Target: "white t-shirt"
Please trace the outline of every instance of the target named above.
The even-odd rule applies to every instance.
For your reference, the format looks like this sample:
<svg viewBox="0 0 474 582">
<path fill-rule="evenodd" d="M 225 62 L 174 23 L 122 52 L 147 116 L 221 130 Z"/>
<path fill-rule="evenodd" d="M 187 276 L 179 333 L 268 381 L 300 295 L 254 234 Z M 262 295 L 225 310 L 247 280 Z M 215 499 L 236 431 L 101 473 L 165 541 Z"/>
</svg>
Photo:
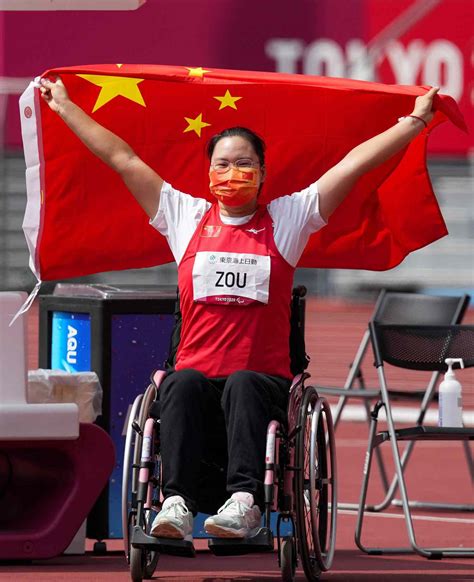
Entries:
<svg viewBox="0 0 474 582">
<path fill-rule="evenodd" d="M 286 261 L 293 266 L 297 264 L 311 234 L 323 227 L 326 223 L 319 214 L 319 196 L 316 182 L 301 191 L 275 199 L 268 204 L 268 210 L 274 225 L 274 238 L 277 249 Z M 177 264 L 179 264 L 199 223 L 204 215 L 211 207 L 211 203 L 204 199 L 194 197 L 176 190 L 169 183 L 164 182 L 161 190 L 159 207 L 156 216 L 149 221 L 151 225 L 166 237 Z M 221 215 L 221 219 L 224 224 L 233 225 L 239 225 L 247 223 L 253 215 L 241 217 L 229 217 Z"/>
</svg>

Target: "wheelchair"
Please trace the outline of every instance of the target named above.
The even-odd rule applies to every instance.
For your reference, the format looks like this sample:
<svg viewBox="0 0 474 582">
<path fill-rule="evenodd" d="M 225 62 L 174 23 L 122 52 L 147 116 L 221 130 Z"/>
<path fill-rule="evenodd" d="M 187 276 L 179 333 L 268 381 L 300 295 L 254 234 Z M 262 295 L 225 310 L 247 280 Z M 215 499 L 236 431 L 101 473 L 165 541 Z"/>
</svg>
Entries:
<svg viewBox="0 0 474 582">
<path fill-rule="evenodd" d="M 319 396 L 315 388 L 304 383 L 310 375 L 303 371 L 295 376 L 291 386 L 286 417 L 273 420 L 268 424 L 265 463 L 263 524 L 249 539 L 209 538 L 208 545 L 211 552 L 219 556 L 274 551 L 274 538 L 270 523 L 272 512 L 277 512 L 276 535 L 278 561 L 283 582 L 293 582 L 300 562 L 308 581 L 319 581 L 322 573 L 330 569 L 335 551 L 337 512 L 337 475 L 334 431 L 330 407 L 327 400 Z M 160 449 L 159 386 L 167 372 L 157 371 L 152 375 L 151 382 L 144 394 L 137 396 L 132 406 L 127 425 L 123 470 L 122 495 L 122 519 L 125 555 L 130 566 L 131 579 L 136 582 L 152 578 L 157 567 L 160 554 L 168 554 L 195 557 L 194 543 L 184 540 L 157 538 L 150 535 L 151 523 L 161 507 L 161 466 Z M 199 489 L 201 494 L 197 501 L 200 512 L 214 514 L 228 496 L 225 486 L 225 468 L 212 456 L 202 460 L 202 476 Z"/>
</svg>

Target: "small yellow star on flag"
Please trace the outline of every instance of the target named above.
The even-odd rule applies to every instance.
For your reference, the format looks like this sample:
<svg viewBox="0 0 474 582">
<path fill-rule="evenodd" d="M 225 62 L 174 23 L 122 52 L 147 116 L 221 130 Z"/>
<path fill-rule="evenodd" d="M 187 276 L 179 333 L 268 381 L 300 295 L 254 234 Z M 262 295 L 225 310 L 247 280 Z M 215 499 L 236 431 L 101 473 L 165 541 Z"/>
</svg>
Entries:
<svg viewBox="0 0 474 582">
<path fill-rule="evenodd" d="M 203 121 L 202 120 L 202 112 L 194 119 L 185 117 L 184 119 L 187 121 L 188 125 L 183 131 L 183 133 L 193 131 L 201 138 L 201 132 L 202 128 L 212 125 Z"/>
<path fill-rule="evenodd" d="M 201 67 L 191 68 L 193 67 L 186 67 L 188 70 L 188 76 L 194 77 L 198 77 L 203 78 L 204 74 L 210 72 L 209 70 L 206 70 Z"/>
<path fill-rule="evenodd" d="M 243 98 L 241 97 L 233 97 L 229 91 L 230 90 L 226 90 L 226 92 L 224 96 L 214 96 L 214 99 L 220 101 L 220 105 L 219 110 L 220 110 L 226 107 L 230 107 L 237 110 L 236 101 L 237 101 Z"/>
<path fill-rule="evenodd" d="M 145 107 L 147 107 L 138 86 L 144 79 L 135 78 L 95 75 L 79 74 L 78 76 L 100 87 L 102 87 L 92 112 L 96 111 L 101 107 L 116 97 L 121 96 Z"/>
</svg>

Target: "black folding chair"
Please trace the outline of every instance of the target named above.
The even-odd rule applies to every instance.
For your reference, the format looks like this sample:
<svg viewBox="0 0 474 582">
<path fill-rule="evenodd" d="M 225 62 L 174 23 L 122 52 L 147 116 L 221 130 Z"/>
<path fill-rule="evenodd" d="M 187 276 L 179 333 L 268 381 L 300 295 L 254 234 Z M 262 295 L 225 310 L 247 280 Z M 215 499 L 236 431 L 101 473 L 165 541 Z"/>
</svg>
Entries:
<svg viewBox="0 0 474 582">
<path fill-rule="evenodd" d="M 372 410 L 368 447 L 363 477 L 356 528 L 355 540 L 361 550 L 370 554 L 397 553 L 408 553 L 415 552 L 427 558 L 460 557 L 474 557 L 474 547 L 452 548 L 447 547 L 435 548 L 420 547 L 416 541 L 411 515 L 411 511 L 404 478 L 402 461 L 398 448 L 398 442 L 404 441 L 416 442 L 422 440 L 438 441 L 455 440 L 467 443 L 474 438 L 474 428 L 448 428 L 416 425 L 408 428 L 395 428 L 392 411 L 392 397 L 388 387 L 383 362 L 402 368 L 414 370 L 446 371 L 445 359 L 450 357 L 463 358 L 465 367 L 474 366 L 474 325 L 429 326 L 387 325 L 371 322 L 369 329 L 381 391 L 381 399 Z M 366 499 L 373 453 L 386 441 L 390 442 L 408 535 L 411 547 L 365 547 L 361 541 L 363 519 L 367 510 Z M 382 407 L 386 410 L 387 430 L 377 433 L 378 413 Z"/>
<path fill-rule="evenodd" d="M 470 301 L 470 295 L 448 296 L 435 296 L 416 293 L 390 292 L 382 290 L 378 298 L 370 322 L 382 324 L 427 325 L 448 325 L 461 323 Z M 361 401 L 365 409 L 367 421 L 370 426 L 370 404 L 380 397 L 380 388 L 367 388 L 363 372 L 366 353 L 370 342 L 368 328 L 362 337 L 343 388 L 333 387 L 317 386 L 318 393 L 326 395 L 339 397 L 333 416 L 335 430 L 337 429 L 345 407 L 351 398 Z M 436 397 L 436 386 L 440 378 L 440 371 L 434 371 L 425 389 L 421 390 L 390 390 L 391 396 L 400 400 L 409 399 L 420 405 L 416 425 L 422 426 L 430 404 Z M 391 504 L 400 505 L 400 500 L 394 499 L 397 488 L 397 479 L 395 474 L 390 483 L 380 450 L 376 449 L 375 453 L 380 476 L 385 492 L 385 497 L 380 503 L 370 506 L 371 511 L 382 511 Z M 411 500 L 411 505 L 421 508 L 467 511 L 473 510 L 474 506 L 470 504 L 451 504 Z M 463 443 L 466 460 L 471 477 L 474 478 L 474 460 L 468 444 Z M 409 442 L 401 458 L 402 466 L 406 466 L 414 447 L 415 442 Z M 342 509 L 358 509 L 358 504 L 341 502 L 338 506 Z"/>
</svg>

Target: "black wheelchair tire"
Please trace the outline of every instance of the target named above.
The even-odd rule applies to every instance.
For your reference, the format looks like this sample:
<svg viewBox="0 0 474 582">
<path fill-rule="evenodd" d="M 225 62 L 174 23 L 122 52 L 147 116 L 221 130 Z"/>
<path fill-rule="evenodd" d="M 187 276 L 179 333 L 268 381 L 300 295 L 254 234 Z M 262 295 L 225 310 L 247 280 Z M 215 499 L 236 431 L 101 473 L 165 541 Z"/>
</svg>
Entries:
<svg viewBox="0 0 474 582">
<path fill-rule="evenodd" d="M 311 432 L 311 446 L 310 471 L 311 491 L 318 491 L 318 500 L 316 505 L 315 495 L 311 496 L 311 520 L 316 559 L 322 572 L 330 569 L 333 560 L 336 540 L 337 505 L 337 474 L 334 431 L 331 412 L 329 404 L 325 398 L 319 398 L 313 413 Z"/>
<path fill-rule="evenodd" d="M 131 511 L 131 503 L 132 491 L 135 486 L 135 480 L 136 470 L 131 468 L 135 461 L 135 449 L 139 446 L 136 442 L 139 435 L 133 429 L 133 423 L 138 420 L 139 409 L 143 395 L 138 395 L 132 405 L 128 421 L 125 441 L 123 462 L 121 507 L 122 517 L 122 527 L 125 556 L 128 564 L 130 563 L 130 526 L 133 515 Z"/>
<path fill-rule="evenodd" d="M 134 548 L 133 545 L 130 549 L 130 571 L 132 582 L 142 582 L 144 578 L 144 551 L 139 548 Z"/>
<path fill-rule="evenodd" d="M 156 551 L 151 551 L 130 546 L 129 555 L 129 560 L 131 577 L 133 582 L 137 581 L 140 582 L 144 579 L 152 579 L 154 574 L 160 557 L 160 553 Z M 145 528 L 145 533 L 149 534 L 151 527 L 151 519 L 149 519 Z M 130 533 L 136 523 L 136 519 L 132 519 L 130 527 Z"/>
<path fill-rule="evenodd" d="M 128 515 L 129 524 L 128 525 L 128 540 L 129 558 L 131 578 L 133 582 L 142 582 L 143 579 L 152 579 L 160 556 L 159 552 L 139 548 L 135 548 L 130 544 L 132 528 L 139 523 L 144 531 L 149 535 L 154 515 L 154 511 L 143 509 L 143 501 L 137 498 L 136 503 L 135 513 L 130 511 Z M 127 483 L 132 493 L 136 495 L 138 490 L 138 479 L 139 471 L 137 468 L 140 462 L 142 443 L 142 436 L 138 432 L 135 436 L 135 444 L 133 452 L 133 470 L 130 466 L 131 471 L 131 475 L 130 479 Z M 143 432 L 147 418 L 150 406 L 153 401 L 156 397 L 156 388 L 152 385 L 150 385 L 143 396 L 137 414 L 137 423 L 141 431 Z M 137 514 L 140 514 L 141 518 L 137 519 Z"/>
<path fill-rule="evenodd" d="M 319 555 L 326 551 L 326 542 L 328 526 L 328 493 L 327 486 L 323 486 L 320 492 L 319 513 L 319 517 L 313 536 L 317 535 L 317 538 L 319 546 Z M 320 467 L 320 472 L 322 476 L 327 477 L 328 473 L 327 469 L 328 465 L 327 453 L 325 445 L 325 432 L 323 424 L 319 422 L 316 430 L 317 432 L 316 446 L 317 448 Z M 323 570 L 327 569 L 320 562 L 320 566 Z"/>
<path fill-rule="evenodd" d="M 159 557 L 159 552 L 152 552 L 139 548 L 135 548 L 132 546 L 130 550 L 130 570 L 132 582 L 141 582 L 145 579 L 152 579 L 156 568 Z"/>
<path fill-rule="evenodd" d="M 318 544 L 314 542 L 311 512 L 311 503 L 307 503 L 312 496 L 310 489 L 309 466 L 309 455 L 311 432 L 310 422 L 318 399 L 318 395 L 314 387 L 310 386 L 305 388 L 302 398 L 298 418 L 299 431 L 296 436 L 295 451 L 295 459 L 298 469 L 295 473 L 294 487 L 298 549 L 302 564 L 308 582 L 318 582 L 321 574 L 320 560 L 317 554 L 318 550 Z"/>
<path fill-rule="evenodd" d="M 144 568 L 144 579 L 152 579 L 154 574 L 161 554 L 157 551 L 145 551 Z M 154 518 L 156 514 L 152 511 L 147 513 L 146 526 L 145 530 L 148 535 L 150 535 L 151 527 Z"/>
<path fill-rule="evenodd" d="M 149 561 L 148 559 L 145 568 L 144 575 L 144 579 L 152 579 L 154 575 L 160 555 L 158 552 L 151 552 L 151 557 Z"/>
<path fill-rule="evenodd" d="M 283 538 L 280 549 L 280 565 L 282 582 L 294 582 L 296 569 L 296 551 L 294 539 L 290 536 Z"/>
</svg>

